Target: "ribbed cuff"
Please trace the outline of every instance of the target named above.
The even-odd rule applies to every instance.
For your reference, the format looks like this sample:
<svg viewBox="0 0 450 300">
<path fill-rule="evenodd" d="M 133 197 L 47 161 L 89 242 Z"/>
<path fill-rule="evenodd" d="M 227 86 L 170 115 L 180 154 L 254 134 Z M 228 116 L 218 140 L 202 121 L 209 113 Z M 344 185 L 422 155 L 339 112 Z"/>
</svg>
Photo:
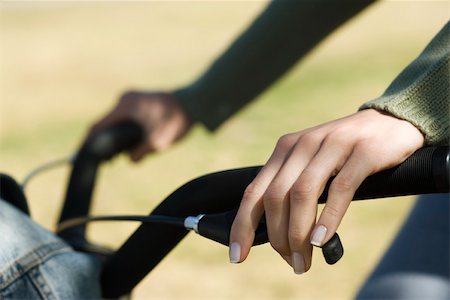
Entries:
<svg viewBox="0 0 450 300">
<path fill-rule="evenodd" d="M 449 88 L 450 84 L 449 79 L 449 65 L 448 61 L 441 65 L 432 75 L 425 78 L 418 84 L 398 93 L 390 94 L 386 93 L 381 97 L 363 104 L 358 110 L 371 108 L 387 112 L 398 118 L 408 121 L 420 130 L 424 134 L 427 145 L 449 145 L 449 103 L 450 93 Z"/>
</svg>

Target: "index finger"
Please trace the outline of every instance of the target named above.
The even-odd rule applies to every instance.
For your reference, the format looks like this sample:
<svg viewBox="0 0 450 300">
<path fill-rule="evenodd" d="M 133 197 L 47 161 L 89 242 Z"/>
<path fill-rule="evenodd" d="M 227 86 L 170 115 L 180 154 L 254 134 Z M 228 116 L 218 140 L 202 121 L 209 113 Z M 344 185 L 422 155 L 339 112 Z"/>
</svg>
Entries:
<svg viewBox="0 0 450 300">
<path fill-rule="evenodd" d="M 299 135 L 293 134 L 280 139 L 274 151 L 268 161 L 249 186 L 245 190 L 239 209 L 232 226 L 230 234 L 230 252 L 229 254 L 231 263 L 237 263 L 245 260 L 248 255 L 254 240 L 254 235 L 264 211 L 262 197 L 267 188 L 282 166 L 291 148 L 295 143 Z"/>
</svg>

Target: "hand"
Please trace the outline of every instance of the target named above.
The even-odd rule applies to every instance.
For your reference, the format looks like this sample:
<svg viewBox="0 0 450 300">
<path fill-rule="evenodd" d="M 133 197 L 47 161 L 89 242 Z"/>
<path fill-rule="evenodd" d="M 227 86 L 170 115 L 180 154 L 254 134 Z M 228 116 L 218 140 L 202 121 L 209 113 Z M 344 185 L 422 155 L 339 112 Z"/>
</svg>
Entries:
<svg viewBox="0 0 450 300">
<path fill-rule="evenodd" d="M 424 138 L 421 132 L 410 123 L 372 109 L 367 109 L 343 118 L 319 126 L 283 136 L 279 140 L 269 160 L 251 184 L 247 187 L 232 227 L 230 238 L 230 261 L 235 263 L 244 261 L 249 253 L 254 237 L 254 232 L 264 212 L 265 213 L 269 239 L 272 246 L 293 268 L 295 273 L 301 274 L 311 267 L 312 245 L 320 246 L 327 242 L 336 231 L 351 201 L 356 190 L 365 178 L 372 174 L 399 164 L 424 144 Z M 326 204 L 316 224 L 317 202 L 330 176 L 336 176 L 330 186 Z"/>
<path fill-rule="evenodd" d="M 133 161 L 139 161 L 146 153 L 162 150 L 168 147 L 185 135 L 192 125 L 192 121 L 185 111 L 176 101 L 173 95 L 165 93 L 127 92 L 120 99 L 115 108 L 101 120 L 92 126 L 89 135 L 100 129 L 124 120 L 134 120 L 142 126 L 145 132 L 145 137 L 142 143 L 130 151 L 130 156 Z"/>
</svg>

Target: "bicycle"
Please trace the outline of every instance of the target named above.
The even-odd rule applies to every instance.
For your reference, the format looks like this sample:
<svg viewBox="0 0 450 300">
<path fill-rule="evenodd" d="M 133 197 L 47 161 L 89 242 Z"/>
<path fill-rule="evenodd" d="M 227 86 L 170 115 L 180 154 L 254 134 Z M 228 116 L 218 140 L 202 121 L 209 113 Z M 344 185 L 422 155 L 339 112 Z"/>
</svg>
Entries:
<svg viewBox="0 0 450 300">
<path fill-rule="evenodd" d="M 62 211 L 58 223 L 57 234 L 77 251 L 87 252 L 100 257 L 104 263 L 101 278 L 103 297 L 114 298 L 131 293 L 132 289 L 185 237 L 190 230 L 224 245 L 228 245 L 230 228 L 244 190 L 262 167 L 258 166 L 228 170 L 209 174 L 196 178 L 177 189 L 157 206 L 149 216 L 89 216 L 92 195 L 98 169 L 102 162 L 111 158 L 138 143 L 142 137 L 142 129 L 133 122 L 124 122 L 98 132 L 86 141 L 72 161 L 72 169 Z M 443 192 L 449 193 L 449 146 L 444 147 L 429 147 L 420 149 L 400 165 L 373 175 L 367 178 L 355 193 L 354 200 Z M 143 223 L 118 250 L 114 251 L 89 242 L 85 237 L 86 223 L 94 221 L 138 221 Z M 0 178 L 2 184 L 1 198 L 7 200 L 25 213 L 29 213 L 26 198 L 20 185 L 10 176 L 3 174 Z M 321 248 L 328 264 L 335 264 L 343 255 L 343 247 L 337 234 Z M 264 217 L 256 232 L 254 246 L 268 241 Z M 331 178 L 319 199 L 319 203 L 325 203 Z M 25 185 L 39 170 L 26 177 Z M 153 247 L 156 243 L 160 247 Z"/>
</svg>

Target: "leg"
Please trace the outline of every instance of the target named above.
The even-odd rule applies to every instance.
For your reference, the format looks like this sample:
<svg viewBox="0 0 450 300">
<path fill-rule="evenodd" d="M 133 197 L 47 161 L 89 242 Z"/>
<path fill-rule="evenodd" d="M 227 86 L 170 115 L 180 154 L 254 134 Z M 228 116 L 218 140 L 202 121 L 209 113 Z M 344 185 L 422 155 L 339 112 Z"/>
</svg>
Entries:
<svg viewBox="0 0 450 300">
<path fill-rule="evenodd" d="M 420 196 L 405 223 L 390 248 L 358 294 L 356 299 L 450 299 L 449 268 L 449 241 L 450 237 L 449 226 L 449 194 L 434 194 Z"/>
<path fill-rule="evenodd" d="M 100 262 L 96 259 L 83 253 L 73 251 L 70 247 L 52 233 L 39 226 L 23 213 L 4 201 L 0 199 L 0 234 L 1 238 L 0 249 L 0 299 L 74 299 L 101 298 L 99 279 L 99 275 L 101 268 Z"/>
</svg>

